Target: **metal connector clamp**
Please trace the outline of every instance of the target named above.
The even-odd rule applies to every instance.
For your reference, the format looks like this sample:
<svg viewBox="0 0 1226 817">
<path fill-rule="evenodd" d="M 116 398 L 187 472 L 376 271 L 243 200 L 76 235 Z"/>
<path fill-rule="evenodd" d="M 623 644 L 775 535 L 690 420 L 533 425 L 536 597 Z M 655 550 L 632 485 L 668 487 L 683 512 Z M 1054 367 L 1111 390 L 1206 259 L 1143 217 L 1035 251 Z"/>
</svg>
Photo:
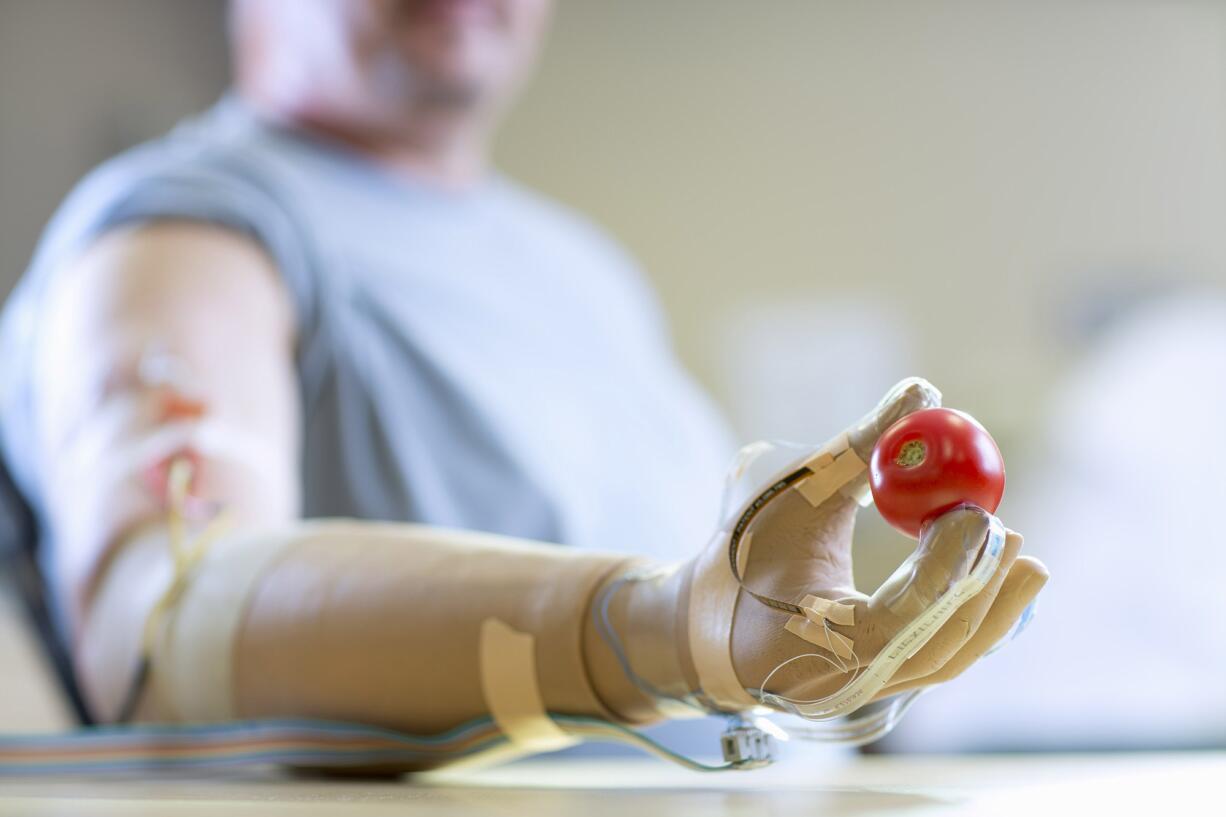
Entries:
<svg viewBox="0 0 1226 817">
<path fill-rule="evenodd" d="M 728 728 L 721 734 L 721 744 L 724 760 L 735 768 L 747 770 L 768 766 L 776 760 L 776 748 L 774 738 L 762 730 L 742 720 L 735 720 L 730 723 Z"/>
</svg>

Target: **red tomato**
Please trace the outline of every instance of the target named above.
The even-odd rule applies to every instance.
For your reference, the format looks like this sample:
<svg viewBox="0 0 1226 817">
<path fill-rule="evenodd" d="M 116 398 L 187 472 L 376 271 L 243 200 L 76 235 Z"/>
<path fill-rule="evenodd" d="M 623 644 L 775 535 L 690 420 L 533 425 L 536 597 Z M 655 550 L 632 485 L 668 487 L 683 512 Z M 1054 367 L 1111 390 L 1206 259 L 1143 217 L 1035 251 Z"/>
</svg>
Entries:
<svg viewBox="0 0 1226 817">
<path fill-rule="evenodd" d="M 995 442 L 983 426 L 966 413 L 946 408 L 934 408 L 917 411 L 901 419 L 884 432 L 874 447 L 869 464 L 871 493 L 882 517 L 894 527 L 912 538 L 918 538 L 923 523 L 962 504 L 974 504 L 994 514 L 1004 494 L 1005 476 L 1003 459 Z"/>
</svg>

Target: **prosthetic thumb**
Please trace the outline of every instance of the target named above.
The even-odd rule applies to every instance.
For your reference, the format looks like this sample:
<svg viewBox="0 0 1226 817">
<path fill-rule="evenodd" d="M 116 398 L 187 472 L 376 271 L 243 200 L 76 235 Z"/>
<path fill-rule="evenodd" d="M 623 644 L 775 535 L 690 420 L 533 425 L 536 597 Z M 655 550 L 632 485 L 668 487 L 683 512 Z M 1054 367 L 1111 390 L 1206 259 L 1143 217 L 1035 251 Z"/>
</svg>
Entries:
<svg viewBox="0 0 1226 817">
<path fill-rule="evenodd" d="M 887 611 L 904 620 L 912 620 L 950 589 L 955 583 L 969 575 L 987 538 L 991 517 L 982 509 L 970 505 L 948 512 L 926 524 L 922 530 L 918 547 L 874 593 L 870 602 L 870 609 Z"/>
</svg>

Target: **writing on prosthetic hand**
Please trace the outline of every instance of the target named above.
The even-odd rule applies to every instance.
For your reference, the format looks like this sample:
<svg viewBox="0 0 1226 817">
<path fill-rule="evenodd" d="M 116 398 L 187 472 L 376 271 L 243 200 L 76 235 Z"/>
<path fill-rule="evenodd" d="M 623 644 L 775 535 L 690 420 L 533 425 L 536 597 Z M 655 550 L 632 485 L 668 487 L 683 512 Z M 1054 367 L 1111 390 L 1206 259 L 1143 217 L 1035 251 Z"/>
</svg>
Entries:
<svg viewBox="0 0 1226 817">
<path fill-rule="evenodd" d="M 922 380 L 899 383 L 866 418 L 821 447 L 809 449 L 783 444 L 756 443 L 743 449 L 729 475 L 723 523 L 700 557 L 672 572 L 626 583 L 625 600 L 604 598 L 604 609 L 650 607 L 654 587 L 673 585 L 684 609 L 671 631 L 666 616 L 655 616 L 654 626 L 628 625 L 619 649 L 641 689 L 672 700 L 659 705 L 662 712 L 679 702 L 717 712 L 740 713 L 764 706 L 824 722 L 857 712 L 856 719 L 809 731 L 809 736 L 844 742 L 866 742 L 888 731 L 915 697 L 916 681 L 937 674 L 986 622 L 995 632 L 1003 615 L 1015 620 L 1018 583 L 1003 584 L 1014 565 L 1021 540 L 987 512 L 967 507 L 943 514 L 926 527 L 916 550 L 871 597 L 854 590 L 850 545 L 855 512 L 868 497 L 867 464 L 876 443 L 891 425 L 939 404 L 940 392 Z M 675 638 L 681 672 L 670 671 L 661 642 Z M 1010 592 L 1010 603 L 994 604 L 1004 585 Z M 882 698 L 895 698 L 879 709 L 865 706 Z"/>
</svg>

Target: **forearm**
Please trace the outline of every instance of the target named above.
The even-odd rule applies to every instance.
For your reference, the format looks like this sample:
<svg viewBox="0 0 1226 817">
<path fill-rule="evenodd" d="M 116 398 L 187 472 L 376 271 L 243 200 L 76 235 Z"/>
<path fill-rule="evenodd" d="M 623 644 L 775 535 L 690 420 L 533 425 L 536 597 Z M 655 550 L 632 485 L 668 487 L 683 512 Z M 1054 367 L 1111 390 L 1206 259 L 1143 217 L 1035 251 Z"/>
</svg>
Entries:
<svg viewBox="0 0 1226 817">
<path fill-rule="evenodd" d="M 625 557 L 598 555 L 500 537 L 414 526 L 341 523 L 319 524 L 288 549 L 255 585 L 234 643 L 234 714 L 244 717 L 296 715 L 378 723 L 416 733 L 434 733 L 490 713 L 482 692 L 482 675 L 498 668 L 481 666 L 481 627 L 492 618 L 534 638 L 536 675 L 544 708 L 553 712 L 615 717 L 601 697 L 599 645 L 586 644 L 589 604 L 604 578 L 629 566 Z"/>
<path fill-rule="evenodd" d="M 544 710 L 640 723 L 660 718 L 651 701 L 624 672 L 606 639 L 594 625 L 593 604 L 612 581 L 646 562 L 496 536 L 410 525 L 330 521 L 293 524 L 223 539 L 189 577 L 182 594 L 161 616 L 141 718 L 168 721 L 204 721 L 236 718 L 305 717 L 373 723 L 419 734 L 437 733 L 491 713 L 482 688 L 500 668 L 482 664 L 482 626 L 492 620 L 533 639 L 535 678 Z M 153 528 L 126 544 L 104 578 L 79 648 L 104 713 L 115 712 L 139 658 L 139 633 L 171 575 L 164 562 L 165 536 Z M 663 684 L 678 662 L 664 647 L 673 639 L 676 604 L 668 585 L 638 585 L 614 597 L 609 616 L 629 648 L 638 672 Z"/>
</svg>

